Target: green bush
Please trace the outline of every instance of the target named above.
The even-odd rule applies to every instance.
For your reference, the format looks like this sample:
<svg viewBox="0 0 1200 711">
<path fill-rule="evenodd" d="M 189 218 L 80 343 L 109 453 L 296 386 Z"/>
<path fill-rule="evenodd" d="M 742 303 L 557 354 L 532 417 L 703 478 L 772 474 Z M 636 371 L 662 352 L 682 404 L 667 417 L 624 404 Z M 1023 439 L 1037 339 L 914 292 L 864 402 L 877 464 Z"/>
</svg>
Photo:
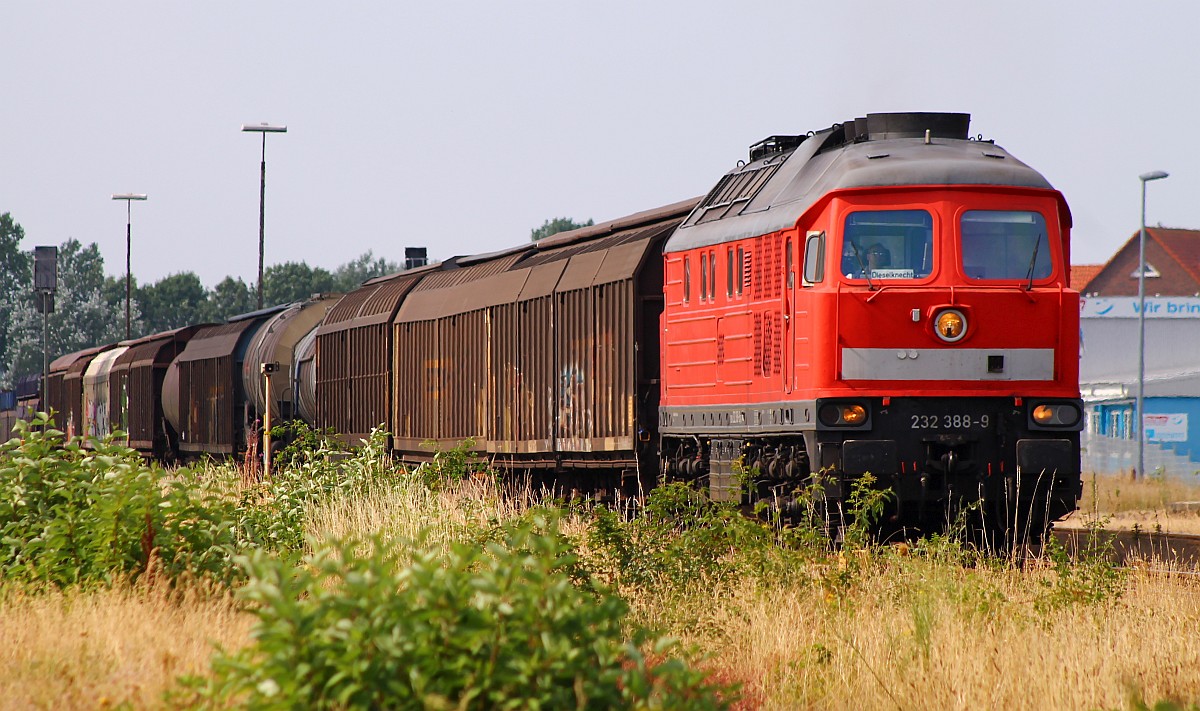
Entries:
<svg viewBox="0 0 1200 711">
<path fill-rule="evenodd" d="M 328 459 L 339 453 L 348 452 L 349 448 L 340 441 L 332 428 L 314 429 L 301 420 L 290 420 L 271 428 L 271 436 L 276 444 L 272 448 L 274 453 L 273 466 L 279 468 L 299 466 L 310 461 L 320 459 Z"/>
<path fill-rule="evenodd" d="M 1048 536 L 1044 548 L 1055 571 L 1054 579 L 1044 582 L 1046 593 L 1035 601 L 1035 607 L 1043 613 L 1079 604 L 1090 605 L 1103 605 L 1112 603 L 1124 593 L 1127 573 L 1113 562 L 1114 549 L 1111 535 L 1104 530 L 1105 520 L 1097 520 L 1088 524 L 1088 533 L 1085 546 L 1077 552 L 1074 559 L 1056 538 Z"/>
<path fill-rule="evenodd" d="M 30 423 L 18 422 L 15 437 L 0 446 L 0 569 L 5 579 L 59 585 L 106 583 L 160 571 L 173 579 L 185 574 L 228 581 L 238 574 L 232 561 L 237 537 L 232 524 L 237 518 L 232 502 L 197 488 L 187 477 L 164 483 L 161 471 L 145 465 L 136 451 L 114 442 L 123 432 L 101 441 L 92 441 L 86 450 L 79 439 L 67 439 L 43 413 Z"/>
<path fill-rule="evenodd" d="M 576 561 L 552 517 L 536 516 L 509 528 L 503 540 L 486 546 L 394 547 L 377 538 L 365 545 L 338 541 L 312 555 L 306 567 L 294 568 L 257 551 L 246 560 L 250 581 L 243 592 L 258 619 L 252 647 L 214 659 L 212 678 L 187 680 L 193 697 L 171 699 L 211 706 L 242 704 L 255 708 L 607 709 L 612 708 L 725 709 L 730 690 L 718 688 L 681 660 L 666 658 L 673 645 L 664 640 L 627 639 L 621 627 L 627 605 L 592 582 L 572 582 Z M 660 662 L 651 663 L 641 650 L 648 647 Z"/>
<path fill-rule="evenodd" d="M 645 509 L 639 517 L 627 521 L 611 510 L 601 507 L 593 509 L 587 534 L 588 566 L 619 587 L 651 587 L 663 590 L 684 590 L 701 581 L 712 583 L 732 580 L 740 576 L 768 574 L 781 581 L 798 569 L 793 550 L 778 545 L 779 533 L 774 527 L 742 515 L 735 505 L 710 501 L 706 495 L 685 483 L 670 483 L 655 488 L 648 497 Z"/>
<path fill-rule="evenodd" d="M 0 572 L 8 580 L 66 585 L 104 583 L 162 573 L 172 580 L 186 575 L 231 584 L 242 574 L 233 557 L 251 547 L 289 555 L 304 552 L 307 517 L 312 504 L 323 497 L 364 490 L 372 483 L 392 475 L 383 434 L 376 434 L 350 457 L 322 445 L 295 459 L 293 465 L 276 470 L 272 480 L 245 487 L 235 466 L 218 466 L 196 471 L 184 468 L 170 474 L 143 461 L 137 451 L 116 442 L 123 433 L 83 446 L 83 439 L 66 437 L 46 415 L 39 415 L 32 423 L 19 423 L 15 438 L 0 446 Z"/>
<path fill-rule="evenodd" d="M 340 448 L 320 439 L 314 448 L 301 448 L 288 465 L 272 471 L 272 479 L 242 488 L 238 507 L 238 532 L 243 545 L 260 547 L 272 552 L 300 552 L 306 549 L 306 527 L 310 510 L 316 502 L 334 496 L 365 492 L 372 484 L 393 477 L 385 432 L 374 430 L 362 446 L 349 455 Z"/>
<path fill-rule="evenodd" d="M 429 440 L 422 442 L 421 446 L 433 452 L 433 459 L 419 466 L 414 472 L 427 487 L 436 490 L 448 483 L 459 482 L 474 474 L 486 471 L 487 467 L 474 452 L 476 441 L 472 438 L 467 438 L 448 450 L 440 449 L 436 442 Z"/>
</svg>

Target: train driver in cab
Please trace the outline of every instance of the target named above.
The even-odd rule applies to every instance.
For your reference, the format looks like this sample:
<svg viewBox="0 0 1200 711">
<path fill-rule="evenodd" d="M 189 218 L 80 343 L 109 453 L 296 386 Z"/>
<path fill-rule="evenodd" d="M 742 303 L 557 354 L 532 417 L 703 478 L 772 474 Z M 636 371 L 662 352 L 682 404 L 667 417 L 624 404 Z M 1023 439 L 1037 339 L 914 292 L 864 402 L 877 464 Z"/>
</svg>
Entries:
<svg viewBox="0 0 1200 711">
<path fill-rule="evenodd" d="M 867 274 L 873 274 L 879 270 L 890 268 L 892 264 L 890 251 L 881 243 L 876 242 L 865 248 L 861 247 L 851 240 L 845 240 L 842 261 L 842 272 L 848 278 L 862 278 Z"/>
</svg>

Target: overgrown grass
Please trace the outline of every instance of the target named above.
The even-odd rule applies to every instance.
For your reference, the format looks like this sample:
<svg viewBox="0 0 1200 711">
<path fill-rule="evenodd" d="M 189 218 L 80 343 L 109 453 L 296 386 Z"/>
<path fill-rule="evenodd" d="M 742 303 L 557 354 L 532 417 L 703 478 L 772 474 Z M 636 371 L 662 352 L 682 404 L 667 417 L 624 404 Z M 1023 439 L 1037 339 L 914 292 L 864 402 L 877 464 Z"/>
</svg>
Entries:
<svg viewBox="0 0 1200 711">
<path fill-rule="evenodd" d="M 780 708 L 1152 708 L 1162 699 L 1183 708 L 1200 697 L 1200 593 L 1195 578 L 1116 570 L 1099 551 L 1074 562 L 1059 551 L 1025 566 L 981 556 L 950 534 L 902 546 L 879 546 L 865 537 L 871 516 L 851 517 L 843 548 L 830 546 L 816 520 L 789 527 L 754 519 L 679 485 L 658 488 L 639 517 L 630 520 L 601 508 L 549 509 L 538 491 L 511 492 L 477 463 L 453 451 L 414 471 L 390 463 L 379 437 L 349 456 L 317 438 L 293 450 L 270 482 L 249 482 L 230 464 L 168 472 L 146 467 L 110 442 L 91 453 L 50 441 L 61 434 L 28 432 L 0 456 L 0 526 L 4 527 L 5 579 L 0 591 L 0 642 L 4 643 L 0 696 L 14 706 L 85 708 L 126 704 L 131 707 L 224 706 L 361 708 L 512 707 Z M 884 496 L 863 483 L 863 512 Z"/>
<path fill-rule="evenodd" d="M 1155 475 L 1132 480 L 1125 476 L 1091 475 L 1085 476 L 1079 511 L 1059 525 L 1067 527 L 1083 527 L 1096 520 L 1104 520 L 1110 528 L 1139 528 L 1143 530 L 1165 530 L 1188 533 L 1200 533 L 1200 505 L 1187 505 L 1187 502 L 1200 502 L 1200 481 Z"/>
</svg>

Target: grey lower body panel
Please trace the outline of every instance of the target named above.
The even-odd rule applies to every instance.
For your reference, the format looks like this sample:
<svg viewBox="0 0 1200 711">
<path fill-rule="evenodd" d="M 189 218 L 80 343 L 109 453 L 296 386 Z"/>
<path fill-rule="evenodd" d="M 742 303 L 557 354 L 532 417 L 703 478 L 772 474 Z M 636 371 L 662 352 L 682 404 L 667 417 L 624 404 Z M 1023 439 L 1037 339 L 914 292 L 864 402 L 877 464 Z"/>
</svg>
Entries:
<svg viewBox="0 0 1200 711">
<path fill-rule="evenodd" d="M 843 348 L 841 370 L 844 380 L 956 381 L 1050 381 L 1054 379 L 1054 349 L 975 349 L 953 348 L 923 349 L 889 348 Z"/>
<path fill-rule="evenodd" d="M 816 402 L 812 400 L 791 401 L 725 406 L 713 405 L 709 406 L 659 407 L 659 432 L 664 435 L 730 435 L 753 434 L 787 434 L 816 429 Z"/>
</svg>

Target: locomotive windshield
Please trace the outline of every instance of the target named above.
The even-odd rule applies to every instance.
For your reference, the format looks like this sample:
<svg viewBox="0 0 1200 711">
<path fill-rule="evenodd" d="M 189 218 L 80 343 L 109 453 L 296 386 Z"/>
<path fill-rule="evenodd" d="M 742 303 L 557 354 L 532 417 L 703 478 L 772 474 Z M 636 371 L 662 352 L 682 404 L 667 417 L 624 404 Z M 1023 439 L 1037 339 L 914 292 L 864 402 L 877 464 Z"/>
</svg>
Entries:
<svg viewBox="0 0 1200 711">
<path fill-rule="evenodd" d="M 855 212 L 847 216 L 844 229 L 841 271 L 846 278 L 877 280 L 924 278 L 930 274 L 933 262 L 932 245 L 932 217 L 925 210 L 885 210 L 887 211 Z"/>
<path fill-rule="evenodd" d="M 971 210 L 963 214 L 961 226 L 963 271 L 972 280 L 1038 280 L 1048 278 L 1052 272 L 1052 257 L 1045 220 L 1041 214 L 1028 211 L 1007 211 Z"/>
</svg>

